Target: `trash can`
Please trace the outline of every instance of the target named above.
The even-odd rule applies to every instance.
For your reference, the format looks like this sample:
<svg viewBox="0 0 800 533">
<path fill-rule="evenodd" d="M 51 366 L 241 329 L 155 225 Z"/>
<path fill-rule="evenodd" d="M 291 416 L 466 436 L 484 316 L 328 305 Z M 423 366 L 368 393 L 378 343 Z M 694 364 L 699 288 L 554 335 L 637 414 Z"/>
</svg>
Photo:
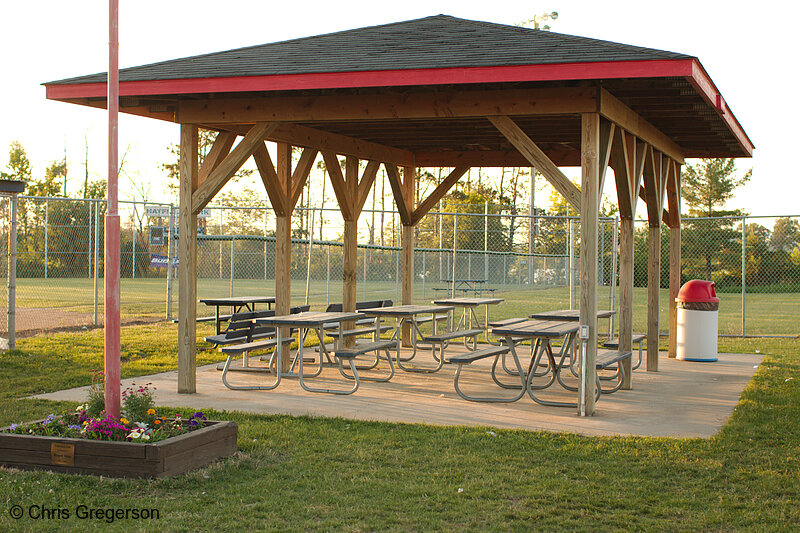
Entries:
<svg viewBox="0 0 800 533">
<path fill-rule="evenodd" d="M 718 360 L 717 353 L 718 319 L 719 298 L 715 295 L 714 282 L 703 280 L 691 280 L 682 286 L 676 299 L 677 307 L 677 335 L 676 358 L 680 360 L 695 361 L 714 361 Z"/>
</svg>

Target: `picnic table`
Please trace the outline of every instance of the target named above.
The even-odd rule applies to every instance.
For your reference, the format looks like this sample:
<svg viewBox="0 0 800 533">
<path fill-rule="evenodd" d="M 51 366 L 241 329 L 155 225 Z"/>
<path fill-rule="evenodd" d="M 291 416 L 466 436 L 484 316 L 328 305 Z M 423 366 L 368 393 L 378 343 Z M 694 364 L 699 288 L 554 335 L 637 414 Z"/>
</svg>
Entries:
<svg viewBox="0 0 800 533">
<path fill-rule="evenodd" d="M 455 310 L 453 306 L 435 305 L 420 305 L 408 304 L 392 306 L 362 309 L 358 312 L 368 316 L 394 318 L 396 323 L 395 330 L 391 338 L 399 342 L 401 338 L 401 332 L 405 323 L 410 324 L 412 331 L 412 345 L 413 351 L 411 355 L 403 360 L 408 362 L 417 354 L 417 336 L 423 342 L 428 342 L 430 337 L 426 337 L 420 330 L 417 320 L 417 315 L 428 314 L 433 315 L 433 333 L 437 335 L 437 321 L 435 316 Z M 397 360 L 398 367 L 406 371 L 422 371 L 403 366 L 401 358 L 398 351 Z M 444 357 L 439 357 L 439 365 L 434 371 L 440 369 Z"/>
<path fill-rule="evenodd" d="M 306 384 L 305 379 L 320 375 L 323 367 L 323 355 L 321 351 L 318 368 L 314 374 L 304 375 L 303 363 L 304 341 L 309 331 L 314 330 L 320 343 L 324 342 L 325 333 L 324 326 L 338 323 L 339 328 L 338 333 L 339 347 L 341 344 L 344 322 L 356 320 L 364 316 L 354 312 L 318 312 L 308 311 L 303 313 L 269 317 L 258 319 L 259 324 L 276 327 L 277 333 L 277 345 L 276 380 L 272 385 L 260 388 L 260 390 L 269 390 L 278 386 L 282 377 L 297 377 L 302 388 L 307 391 L 337 394 L 351 394 L 357 390 L 359 383 L 357 371 L 353 360 L 349 359 L 350 366 L 354 377 L 354 386 L 350 389 L 329 389 L 312 387 Z M 282 371 L 282 364 L 286 349 L 283 342 L 284 328 L 296 328 L 299 334 L 298 350 L 295 359 L 298 369 L 297 373 Z M 341 359 L 340 362 L 340 372 L 344 373 L 341 368 Z"/>
<path fill-rule="evenodd" d="M 476 326 L 483 330 L 488 340 L 489 328 L 489 306 L 498 304 L 505 301 L 501 298 L 467 297 L 456 297 L 452 298 L 445 298 L 432 300 L 435 305 L 451 306 L 458 309 L 463 309 L 458 323 L 455 325 L 455 312 L 452 318 L 451 330 L 457 330 L 463 327 L 470 329 Z M 482 322 L 476 315 L 475 309 L 481 305 L 485 306 L 485 316 Z M 466 336 L 464 340 L 466 346 Z"/>
<path fill-rule="evenodd" d="M 487 287 L 488 279 L 473 279 L 465 278 L 463 279 L 457 279 L 453 280 L 449 279 L 441 279 L 440 281 L 449 285 L 449 287 L 434 288 L 436 290 L 449 291 L 453 291 L 453 290 L 462 292 L 465 296 L 471 293 L 480 296 L 482 295 L 484 291 L 491 292 L 493 293 L 495 289 Z M 450 295 L 455 297 L 455 294 Z"/>
<path fill-rule="evenodd" d="M 558 310 L 537 312 L 529 314 L 529 318 L 533 319 L 546 320 L 573 321 L 580 321 L 580 309 L 567 309 L 565 310 Z M 616 310 L 597 310 L 597 319 L 609 318 L 615 314 Z"/>
<path fill-rule="evenodd" d="M 553 401 L 540 398 L 534 391 L 548 388 L 556 381 L 568 390 L 578 390 L 573 387 L 566 386 L 560 376 L 561 370 L 571 365 L 575 358 L 575 340 L 580 327 L 577 321 L 563 320 L 559 321 L 545 320 L 528 320 L 494 328 L 492 333 L 503 338 L 512 356 L 517 367 L 520 368 L 520 361 L 516 351 L 516 346 L 520 338 L 526 338 L 536 344 L 527 372 L 520 376 L 521 393 L 517 398 L 521 397 L 526 390 L 532 400 L 541 405 L 576 408 L 579 404 L 573 403 Z M 536 371 L 543 355 L 547 355 L 551 376 L 549 381 L 545 384 L 533 385 L 533 378 L 537 375 Z M 564 339 L 558 355 L 554 354 L 551 342 L 560 338 Z M 600 383 L 597 379 L 598 395 L 600 390 Z M 566 358 L 570 358 L 570 363 L 565 365 Z"/>
<path fill-rule="evenodd" d="M 199 302 L 211 307 L 215 307 L 215 315 L 216 333 L 218 336 L 221 332 L 221 321 L 226 317 L 221 317 L 220 312 L 220 307 L 227 307 L 231 310 L 230 315 L 244 311 L 256 311 L 256 304 L 262 303 L 266 303 L 269 310 L 275 301 L 275 296 L 235 296 L 233 297 L 207 298 L 199 298 Z"/>
</svg>

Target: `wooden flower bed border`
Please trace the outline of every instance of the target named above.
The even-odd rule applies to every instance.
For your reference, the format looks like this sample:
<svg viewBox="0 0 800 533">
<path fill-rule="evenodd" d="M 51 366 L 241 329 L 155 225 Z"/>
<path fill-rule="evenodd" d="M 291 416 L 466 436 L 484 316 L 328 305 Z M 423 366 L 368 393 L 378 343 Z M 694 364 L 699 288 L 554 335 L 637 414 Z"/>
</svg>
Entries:
<svg viewBox="0 0 800 533">
<path fill-rule="evenodd" d="M 59 472 L 87 474 L 126 478 L 155 478 L 178 475 L 203 466 L 223 457 L 233 455 L 237 450 L 238 425 L 234 422 L 226 421 L 208 421 L 203 428 L 154 443 L 140 443 L 14 434 L 0 432 L 0 465 L 24 469 L 41 469 Z"/>
</svg>

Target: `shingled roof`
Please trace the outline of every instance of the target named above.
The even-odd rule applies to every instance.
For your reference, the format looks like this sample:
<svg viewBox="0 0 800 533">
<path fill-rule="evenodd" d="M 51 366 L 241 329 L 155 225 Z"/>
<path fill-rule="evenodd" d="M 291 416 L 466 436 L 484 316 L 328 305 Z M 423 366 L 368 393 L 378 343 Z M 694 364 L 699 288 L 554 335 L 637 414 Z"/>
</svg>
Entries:
<svg viewBox="0 0 800 533">
<path fill-rule="evenodd" d="M 688 55 L 508 25 L 462 19 L 445 15 L 437 15 L 420 19 L 362 28 L 166 61 L 120 70 L 120 82 L 157 80 L 345 72 L 550 64 L 691 59 Z M 46 85 L 106 82 L 106 73 L 100 73 L 51 82 Z"/>
</svg>

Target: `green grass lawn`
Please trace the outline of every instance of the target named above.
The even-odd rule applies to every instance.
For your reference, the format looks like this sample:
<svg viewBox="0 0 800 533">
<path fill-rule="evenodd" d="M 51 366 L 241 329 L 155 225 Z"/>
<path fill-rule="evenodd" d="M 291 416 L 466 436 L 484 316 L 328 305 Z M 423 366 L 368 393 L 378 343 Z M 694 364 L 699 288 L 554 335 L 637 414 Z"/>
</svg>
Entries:
<svg viewBox="0 0 800 533">
<path fill-rule="evenodd" d="M 589 437 L 567 434 L 490 429 L 361 422 L 342 419 L 214 413 L 214 417 L 234 420 L 240 425 L 239 454 L 201 470 L 175 478 L 149 481 L 120 480 L 0 469 L 0 531 L 62 531 L 108 529 L 129 531 L 266 530 L 422 531 L 487 530 L 518 531 L 793 531 L 800 517 L 800 339 L 720 339 L 721 352 L 763 352 L 764 361 L 743 394 L 736 411 L 717 436 L 708 440 L 628 437 Z M 91 369 L 102 367 L 103 333 L 97 330 L 20 339 L 17 350 L 0 354 L 0 425 L 34 419 L 75 406 L 71 404 L 18 399 L 26 395 L 89 384 Z M 174 324 L 122 328 L 123 377 L 128 377 L 175 368 L 177 336 Z M 157 508 L 159 520 L 106 522 L 75 519 L 74 508 L 80 504 L 95 508 Z M 71 509 L 73 517 L 66 520 L 12 520 L 9 511 L 13 505 Z M 206 349 L 198 342 L 198 365 L 218 360 L 219 355 Z M 211 330 L 206 323 L 198 331 L 198 339 Z M 465 402 L 464 409 L 479 407 Z"/>
<path fill-rule="evenodd" d="M 94 285 L 92 279 L 38 279 L 27 278 L 18 280 L 17 307 L 53 308 L 92 314 Z M 745 307 L 746 335 L 800 335 L 797 318 L 800 314 L 800 293 L 747 293 Z M 491 307 L 492 318 L 507 318 L 526 315 L 530 312 L 569 308 L 569 288 L 530 289 L 525 285 L 497 285 L 495 295 L 506 300 L 502 305 Z M 163 318 L 166 312 L 166 279 L 122 278 L 121 283 L 121 312 L 124 319 L 143 318 Z M 720 294 L 719 333 L 725 335 L 740 335 L 742 331 L 742 315 L 741 294 L 726 293 Z M 391 299 L 399 303 L 399 285 L 393 282 L 358 281 L 357 300 Z M 342 284 L 340 280 L 329 283 L 317 280 L 310 284 L 309 299 L 313 309 L 324 309 L 329 301 L 328 290 L 331 295 L 330 302 L 341 300 Z M 274 280 L 236 280 L 233 284 L 233 295 L 274 295 Z M 230 280 L 202 278 L 198 280 L 198 298 L 229 296 L 231 292 Z M 634 332 L 646 331 L 647 305 L 647 289 L 636 287 L 634 291 Z M 432 289 L 443 284 L 416 281 L 414 299 L 418 304 L 445 295 Z M 662 332 L 666 333 L 668 316 L 668 290 L 660 290 L 660 322 Z M 305 281 L 293 279 L 292 292 L 292 304 L 297 305 L 305 302 Z M 610 307 L 610 294 L 607 286 L 598 288 L 598 307 L 603 310 Z M 177 314 L 177 280 L 173 287 L 173 315 Z M 213 314 L 213 309 L 198 305 L 198 316 Z M 99 288 L 101 317 L 103 312 L 102 279 Z M 601 325 L 600 333 L 608 330 L 607 322 Z"/>
</svg>

